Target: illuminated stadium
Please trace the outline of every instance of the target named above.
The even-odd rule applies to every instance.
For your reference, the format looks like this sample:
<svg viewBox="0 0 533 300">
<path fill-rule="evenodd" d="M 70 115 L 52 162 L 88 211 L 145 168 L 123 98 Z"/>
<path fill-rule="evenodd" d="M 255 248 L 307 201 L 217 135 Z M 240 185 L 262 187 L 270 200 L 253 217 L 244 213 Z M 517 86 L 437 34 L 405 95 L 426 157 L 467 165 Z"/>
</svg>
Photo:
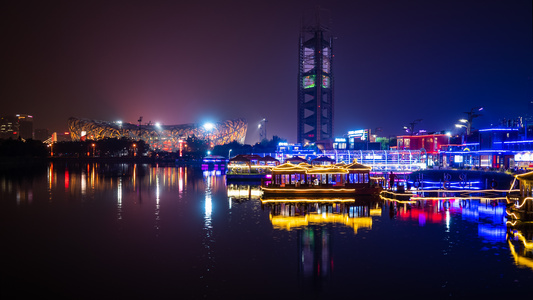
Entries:
<svg viewBox="0 0 533 300">
<path fill-rule="evenodd" d="M 107 138 L 126 138 L 136 140 L 142 139 L 149 145 L 152 150 L 160 150 L 170 152 L 179 150 L 181 142 L 185 141 L 189 137 L 195 136 L 196 138 L 207 140 L 211 146 L 227 144 L 236 141 L 243 144 L 247 130 L 247 122 L 243 119 L 228 120 L 212 124 L 185 124 L 179 125 L 137 124 L 117 122 L 113 122 L 85 119 L 69 118 L 68 125 L 71 137 L 73 141 L 88 139 L 93 140 L 99 140 Z"/>
</svg>

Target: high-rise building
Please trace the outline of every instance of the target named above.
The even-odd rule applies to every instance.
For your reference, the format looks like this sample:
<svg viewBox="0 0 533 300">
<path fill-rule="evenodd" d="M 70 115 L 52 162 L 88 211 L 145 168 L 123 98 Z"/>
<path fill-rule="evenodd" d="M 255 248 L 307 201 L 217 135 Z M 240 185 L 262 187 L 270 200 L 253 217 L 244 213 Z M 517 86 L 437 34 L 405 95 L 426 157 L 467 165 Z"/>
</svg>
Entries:
<svg viewBox="0 0 533 300">
<path fill-rule="evenodd" d="M 299 40 L 298 96 L 297 115 L 297 137 L 298 143 L 306 144 L 333 138 L 333 125 L 334 105 L 333 90 L 334 84 L 332 67 L 333 65 L 332 42 L 333 38 L 331 34 L 330 27 L 331 19 L 328 11 L 317 8 L 313 16 L 308 18 L 304 16 L 302 23 Z"/>
<path fill-rule="evenodd" d="M 18 114 L 5 116 L 0 117 L 0 138 L 7 139 L 11 138 L 14 139 L 22 138 L 23 139 L 33 139 L 33 116 L 25 114 Z"/>
<path fill-rule="evenodd" d="M 23 139 L 33 139 L 33 116 L 25 114 L 17 114 L 18 130 L 19 136 Z"/>
<path fill-rule="evenodd" d="M 0 119 L 0 138 L 5 139 L 17 139 L 18 137 L 18 125 L 17 118 L 14 116 L 1 116 Z"/>
</svg>

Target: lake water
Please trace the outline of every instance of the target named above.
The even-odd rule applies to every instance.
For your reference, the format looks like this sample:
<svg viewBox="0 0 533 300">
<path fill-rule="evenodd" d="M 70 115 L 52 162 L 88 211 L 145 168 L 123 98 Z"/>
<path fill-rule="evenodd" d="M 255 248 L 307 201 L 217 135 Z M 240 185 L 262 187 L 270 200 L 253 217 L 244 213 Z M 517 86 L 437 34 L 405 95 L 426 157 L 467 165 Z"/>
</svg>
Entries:
<svg viewBox="0 0 533 300">
<path fill-rule="evenodd" d="M 410 205 L 378 199 L 357 199 L 353 202 L 322 203 L 260 202 L 258 185 L 227 183 L 224 176 L 194 168 L 172 166 L 54 163 L 38 167 L 3 170 L 0 174 L 0 186 L 2 298 L 47 297 L 77 299 L 121 298 L 136 299 L 307 299 L 408 297 L 414 299 L 529 296 L 533 285 L 533 231 L 526 228 L 507 228 L 505 216 L 505 201 L 474 199 L 424 200 Z"/>
</svg>

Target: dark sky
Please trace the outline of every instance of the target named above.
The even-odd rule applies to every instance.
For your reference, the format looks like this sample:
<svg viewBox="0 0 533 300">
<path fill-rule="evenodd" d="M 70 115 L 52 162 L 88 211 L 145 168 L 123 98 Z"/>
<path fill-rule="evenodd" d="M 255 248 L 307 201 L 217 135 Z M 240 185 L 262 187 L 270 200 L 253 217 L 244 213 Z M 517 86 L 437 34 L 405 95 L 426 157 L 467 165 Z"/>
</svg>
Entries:
<svg viewBox="0 0 533 300">
<path fill-rule="evenodd" d="M 214 122 L 243 117 L 249 121 L 247 143 L 255 143 L 260 138 L 256 126 L 263 117 L 267 118 L 267 136 L 277 135 L 296 143 L 296 105 L 299 24 L 302 16 L 317 5 L 330 10 L 334 35 L 335 133 L 338 137 L 349 130 L 380 127 L 384 136 L 402 134 L 402 128 L 417 119 L 423 119 L 415 128 L 430 131 L 451 130 L 464 113 L 477 106 L 484 106 L 483 116 L 475 119 L 474 127 L 487 127 L 503 118 L 523 117 L 533 96 L 532 1 L 414 0 L 292 1 L 253 1 L 52 1 L 4 1 L 0 8 L 2 71 L 0 114 L 25 113 L 34 115 L 35 128 L 47 128 L 52 131 L 64 131 L 69 117 L 136 122 L 140 115 L 145 121 L 160 122 L 167 125 L 210 121 Z"/>
</svg>

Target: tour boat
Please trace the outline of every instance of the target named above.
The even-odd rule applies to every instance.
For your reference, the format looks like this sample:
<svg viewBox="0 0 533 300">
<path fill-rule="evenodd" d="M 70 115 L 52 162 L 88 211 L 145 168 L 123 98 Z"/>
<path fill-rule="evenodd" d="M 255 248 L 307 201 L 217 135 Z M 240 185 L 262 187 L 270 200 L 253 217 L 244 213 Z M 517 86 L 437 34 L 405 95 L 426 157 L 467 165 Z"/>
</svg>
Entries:
<svg viewBox="0 0 533 300">
<path fill-rule="evenodd" d="M 226 179 L 232 181 L 249 181 L 247 180 L 258 181 L 270 177 L 272 168 L 277 166 L 281 163 L 276 159 L 268 155 L 263 157 L 256 155 L 237 155 L 229 160 L 227 168 Z"/>
<path fill-rule="evenodd" d="M 301 163 L 296 165 L 289 162 L 272 168 L 271 170 L 271 179 L 268 181 L 263 180 L 261 186 L 264 196 L 289 196 L 302 197 L 325 196 L 329 197 L 333 196 L 352 197 L 358 195 L 378 195 L 382 190 L 383 183 L 382 179 L 372 178 L 370 175 L 371 167 L 357 163 L 355 159 L 351 164 L 342 163 L 326 165 L 313 165 L 306 163 Z"/>
</svg>

